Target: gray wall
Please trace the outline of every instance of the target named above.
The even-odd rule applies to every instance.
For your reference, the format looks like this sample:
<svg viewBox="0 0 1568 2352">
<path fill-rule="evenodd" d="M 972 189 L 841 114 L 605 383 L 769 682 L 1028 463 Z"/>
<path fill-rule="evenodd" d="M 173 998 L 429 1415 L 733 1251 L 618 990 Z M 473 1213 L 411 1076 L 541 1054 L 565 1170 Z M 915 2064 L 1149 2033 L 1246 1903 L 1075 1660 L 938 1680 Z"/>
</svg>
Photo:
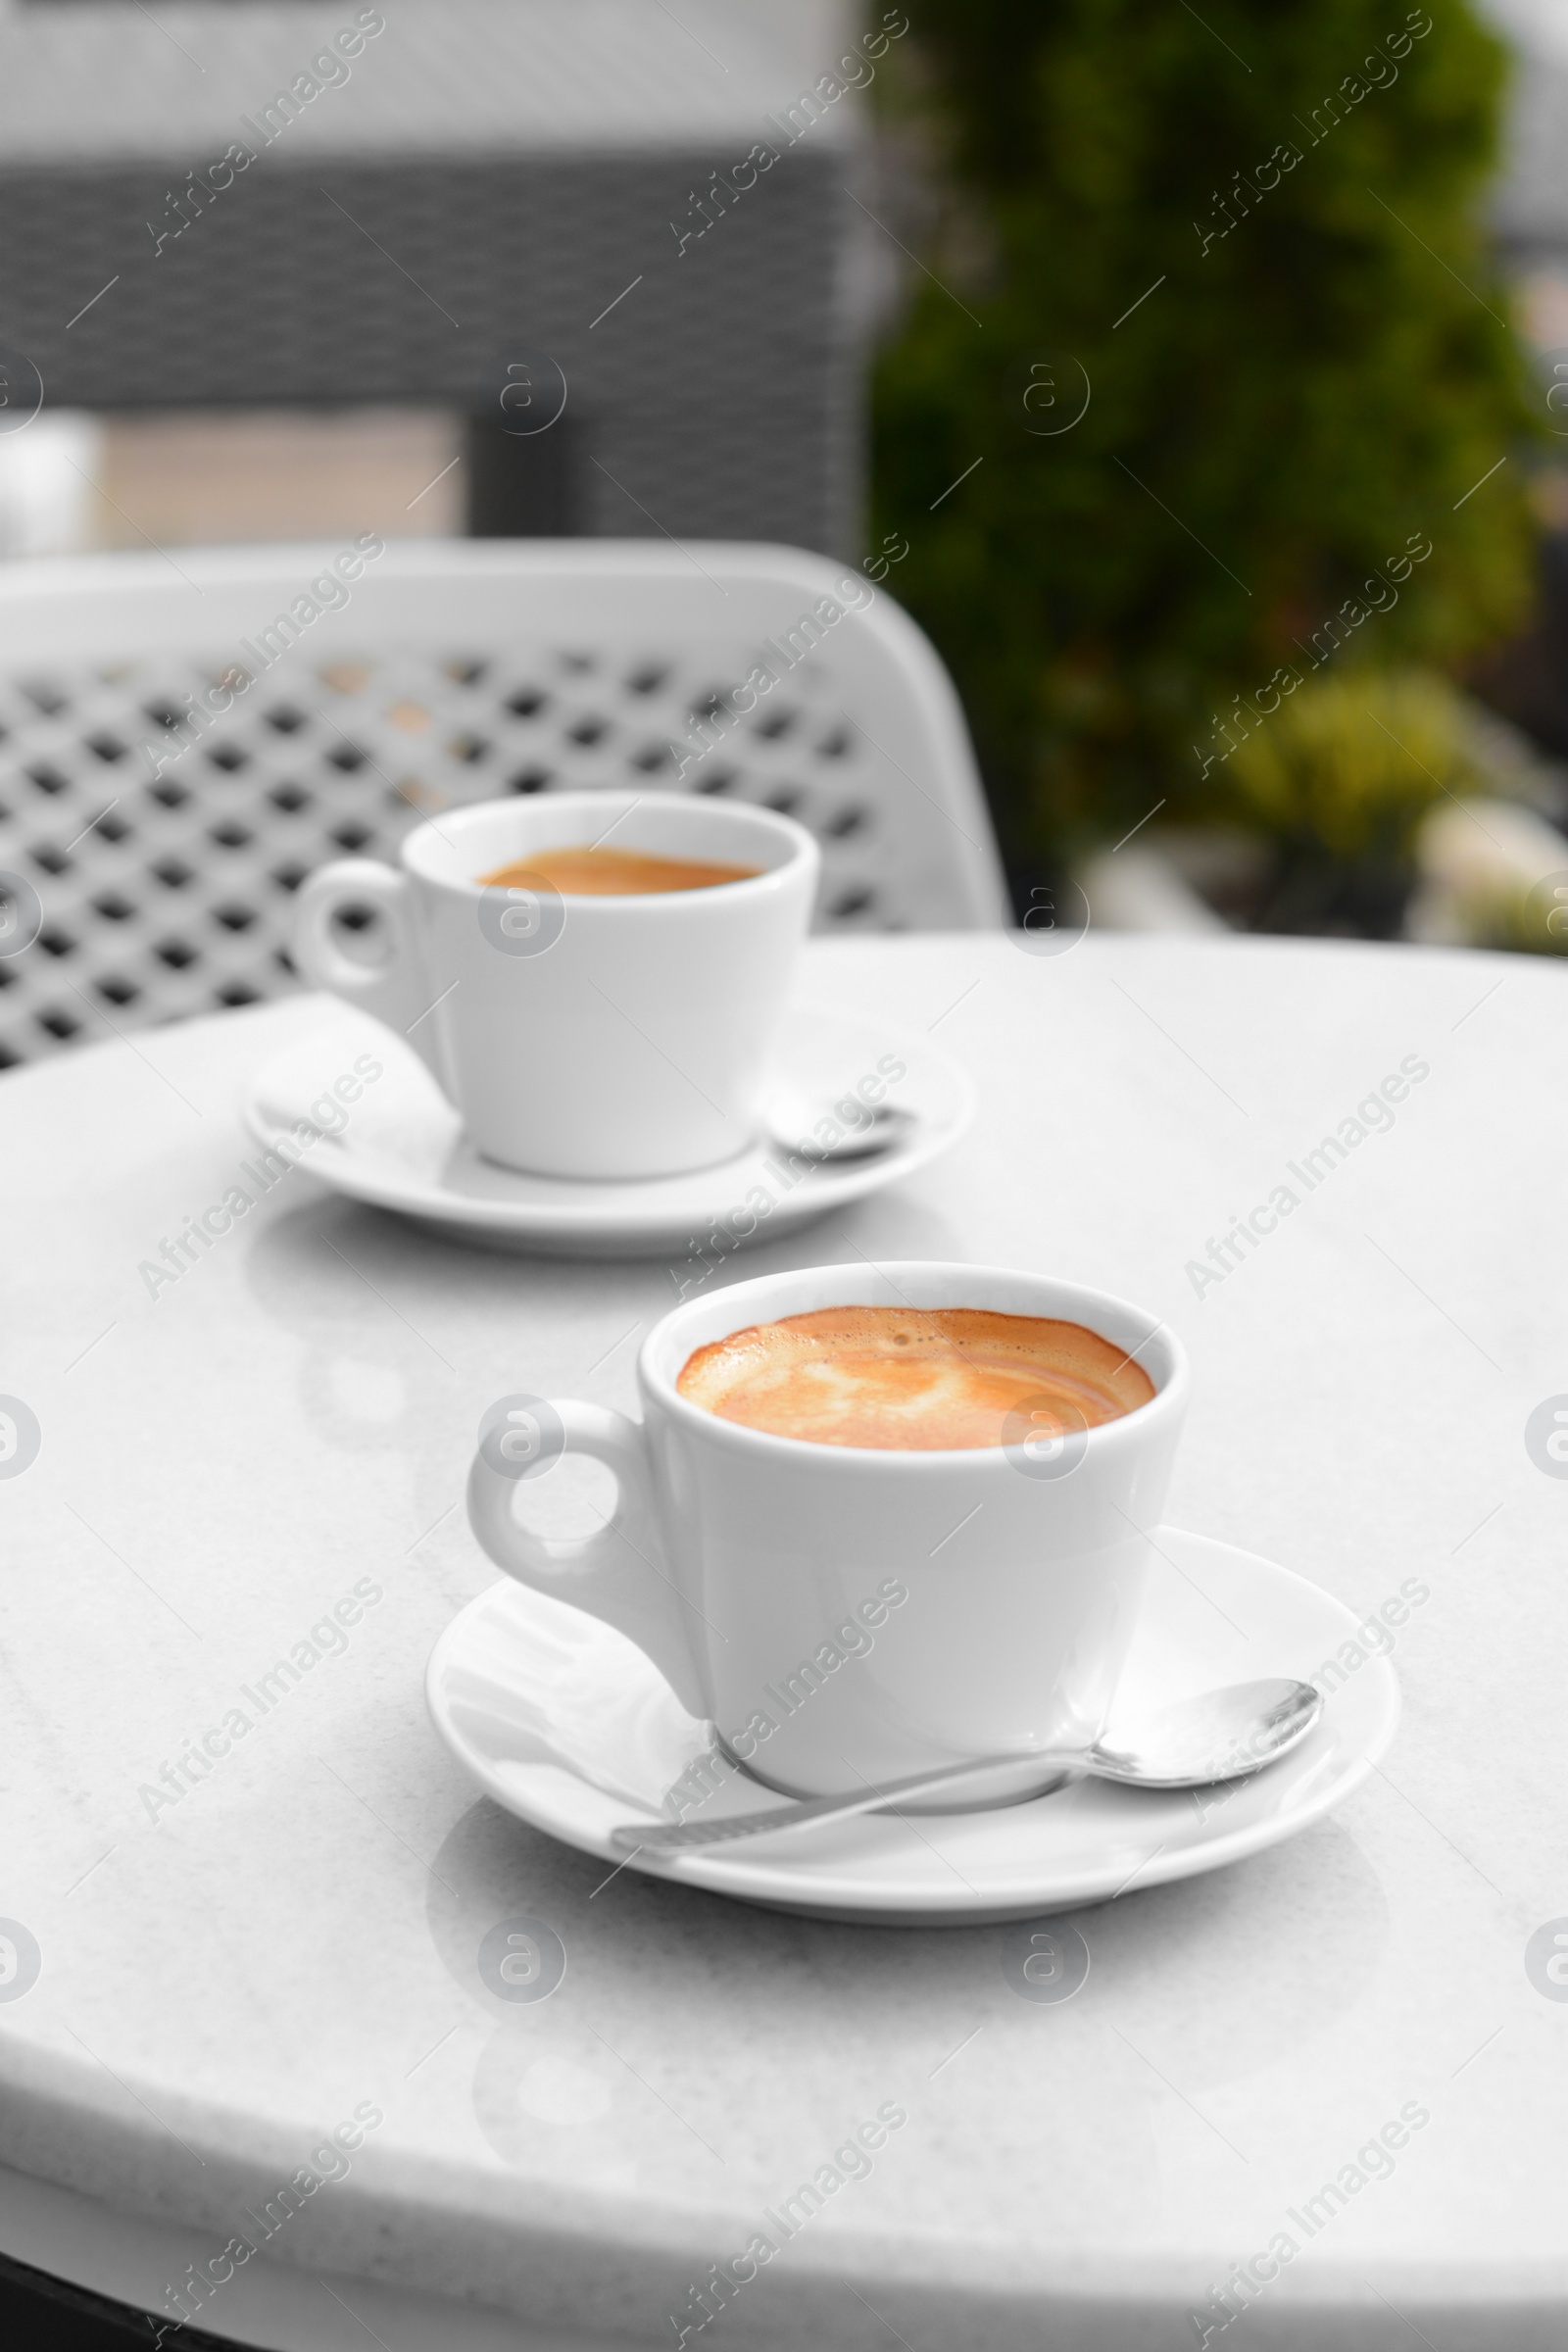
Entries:
<svg viewBox="0 0 1568 2352">
<path fill-rule="evenodd" d="M 493 415 L 508 360 L 548 352 L 567 378 L 578 528 L 595 534 L 767 538 L 849 555 L 858 539 L 860 354 L 839 290 L 854 216 L 843 150 L 801 142 L 683 253 L 669 223 L 696 226 L 689 197 L 714 168 L 710 154 L 378 159 L 343 155 L 296 164 L 263 154 L 204 215 L 156 254 L 147 222 L 170 223 L 171 167 L 157 162 L 36 165 L 0 171 L 0 338 L 38 368 L 47 404 L 88 408 L 432 403 Z"/>
</svg>

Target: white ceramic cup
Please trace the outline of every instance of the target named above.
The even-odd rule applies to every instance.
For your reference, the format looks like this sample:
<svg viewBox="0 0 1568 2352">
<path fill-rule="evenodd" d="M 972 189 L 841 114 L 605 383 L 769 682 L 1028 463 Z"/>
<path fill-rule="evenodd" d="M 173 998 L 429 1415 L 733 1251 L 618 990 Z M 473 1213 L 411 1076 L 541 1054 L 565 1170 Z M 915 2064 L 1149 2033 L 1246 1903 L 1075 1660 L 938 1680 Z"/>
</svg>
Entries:
<svg viewBox="0 0 1568 2352">
<path fill-rule="evenodd" d="M 951 1263 L 824 1266 L 746 1281 L 679 1306 L 657 1324 L 638 1357 L 641 1421 L 585 1401 L 505 1397 L 487 1413 L 467 1491 L 469 1521 L 488 1555 L 511 1576 L 613 1624 L 646 1651 L 691 1713 L 712 1721 L 725 1747 L 767 1785 L 797 1795 L 834 1793 L 989 1755 L 1039 1752 L 1093 1740 L 1103 1728 L 1135 1624 L 1187 1398 L 1190 1372 L 1180 1344 L 1153 1315 L 1109 1295 L 1040 1275 Z M 965 1450 L 880 1450 L 795 1441 L 725 1421 L 680 1396 L 674 1383 L 693 1349 L 750 1325 L 828 1306 L 859 1303 L 976 1308 L 1079 1321 L 1138 1357 L 1157 1392 L 1150 1403 L 1100 1427 L 1067 1433 L 1052 1415 L 1022 1416 L 1015 1444 Z M 547 1540 L 518 1520 L 516 1501 L 567 1450 L 607 1463 L 620 1490 L 610 1523 L 582 1541 Z M 961 1795 L 965 1805 L 1031 1793 L 1043 1779 L 1026 1761 Z"/>
<path fill-rule="evenodd" d="M 421 1054 L 482 1155 L 514 1169 L 568 1179 L 648 1179 L 719 1162 L 747 1149 L 758 1133 L 775 1034 L 813 904 L 820 853 L 805 828 L 770 810 L 670 793 L 583 791 L 512 798 L 452 811 L 412 831 L 402 846 L 399 868 L 353 858 L 318 869 L 300 889 L 294 956 L 308 979 L 385 1021 Z M 477 877 L 545 850 L 600 842 L 647 854 L 759 867 L 751 878 L 698 889 L 621 897 L 564 896 L 549 887 L 483 887 Z M 387 953 L 376 964 L 359 959 L 344 947 L 340 917 L 358 907 L 378 915 Z"/>
</svg>

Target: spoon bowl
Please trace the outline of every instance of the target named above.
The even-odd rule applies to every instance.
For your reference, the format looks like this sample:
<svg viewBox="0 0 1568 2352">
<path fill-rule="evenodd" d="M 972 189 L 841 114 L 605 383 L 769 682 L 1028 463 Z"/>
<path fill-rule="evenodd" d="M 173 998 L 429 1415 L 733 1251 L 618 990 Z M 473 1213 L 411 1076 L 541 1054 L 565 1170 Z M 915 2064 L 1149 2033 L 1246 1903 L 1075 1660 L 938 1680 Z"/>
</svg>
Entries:
<svg viewBox="0 0 1568 2352">
<path fill-rule="evenodd" d="M 886 1102 L 875 1105 L 857 1103 L 860 1121 L 830 1143 L 819 1140 L 814 1131 L 824 1120 L 842 1128 L 834 1103 L 784 1085 L 774 1089 L 766 1106 L 766 1126 L 775 1145 L 796 1156 L 820 1164 L 839 1163 L 876 1155 L 906 1140 L 918 1124 L 912 1115 L 901 1106 Z"/>
<path fill-rule="evenodd" d="M 1087 1753 L 1086 1769 L 1098 1777 L 1148 1788 L 1185 1788 L 1224 1782 L 1250 1774 L 1287 1752 L 1303 1737 L 1321 1713 L 1322 1696 L 1313 1686 L 1284 1678 L 1227 1687 L 1175 1703 L 1124 1726 L 1113 1723 Z"/>
<path fill-rule="evenodd" d="M 1109 1726 L 1100 1740 L 1085 1746 L 974 1759 L 850 1794 L 807 1799 L 701 1822 L 622 1824 L 612 1833 L 612 1847 L 622 1854 L 666 1854 L 756 1836 L 792 1833 L 823 1821 L 887 1809 L 995 1774 L 999 1768 L 1027 1762 L 1038 1768 L 1042 1784 L 1095 1777 L 1136 1788 L 1173 1789 L 1203 1787 L 1247 1777 L 1279 1759 L 1305 1739 L 1322 1712 L 1323 1696 L 1313 1686 L 1284 1677 L 1222 1688 Z"/>
</svg>

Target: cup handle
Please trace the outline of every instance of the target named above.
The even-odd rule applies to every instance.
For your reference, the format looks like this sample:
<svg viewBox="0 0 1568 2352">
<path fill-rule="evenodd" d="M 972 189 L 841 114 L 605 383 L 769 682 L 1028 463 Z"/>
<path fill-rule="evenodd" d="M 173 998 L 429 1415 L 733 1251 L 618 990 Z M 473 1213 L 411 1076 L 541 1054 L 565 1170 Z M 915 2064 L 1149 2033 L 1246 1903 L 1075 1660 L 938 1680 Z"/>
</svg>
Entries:
<svg viewBox="0 0 1568 2352">
<path fill-rule="evenodd" d="M 295 959 L 308 980 L 371 1014 L 406 1039 L 445 1089 L 449 1081 L 440 1063 L 434 1021 L 420 1018 L 431 1009 L 427 981 L 412 926 L 412 886 L 408 876 L 374 859 L 349 858 L 331 862 L 309 875 L 301 887 L 296 905 L 292 943 Z M 386 958 L 371 965 L 346 955 L 333 932 L 334 919 L 349 906 L 370 907 L 384 919 L 388 942 Z"/>
<path fill-rule="evenodd" d="M 470 1527 L 494 1564 L 526 1587 L 581 1609 L 617 1629 L 642 1649 L 668 1681 L 686 1711 L 703 1719 L 709 1713 L 683 1619 L 687 1607 L 668 1573 L 654 1503 L 645 1425 L 612 1409 L 574 1399 L 551 1399 L 546 1408 L 559 1419 L 562 1435 L 557 1456 L 569 1451 L 605 1463 L 616 1477 L 617 1494 L 613 1513 L 602 1529 L 581 1539 L 549 1539 L 526 1528 L 514 1516 L 513 1501 L 525 1471 L 502 1472 L 483 1448 L 474 1456 L 466 1500 Z"/>
</svg>

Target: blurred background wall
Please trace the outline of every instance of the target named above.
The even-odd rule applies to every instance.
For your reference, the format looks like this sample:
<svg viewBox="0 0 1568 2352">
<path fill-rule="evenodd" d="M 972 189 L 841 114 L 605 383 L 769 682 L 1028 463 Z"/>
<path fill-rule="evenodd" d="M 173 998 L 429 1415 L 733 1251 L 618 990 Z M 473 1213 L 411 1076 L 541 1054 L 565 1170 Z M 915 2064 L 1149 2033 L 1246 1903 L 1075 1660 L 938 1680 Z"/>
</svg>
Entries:
<svg viewBox="0 0 1568 2352">
<path fill-rule="evenodd" d="M 0 557 L 353 534 L 709 536 L 788 540 L 860 562 L 925 624 L 957 679 L 1022 918 L 1080 900 L 1100 922 L 1334 932 L 1561 950 L 1568 935 L 1568 0 L 1214 0 L 1200 13 L 1150 0 L 0 0 Z"/>
<path fill-rule="evenodd" d="M 858 534 L 862 341 L 853 279 L 859 218 L 848 189 L 854 108 L 812 93 L 856 27 L 837 0 L 696 0 L 675 15 L 646 0 L 390 0 L 386 9 L 255 0 L 13 0 L 0 14 L 0 336 L 10 352 L 10 419 L 20 422 L 41 381 L 44 428 L 0 435 L 0 535 L 8 552 L 330 534 L 345 530 L 764 537 L 846 551 Z"/>
</svg>

